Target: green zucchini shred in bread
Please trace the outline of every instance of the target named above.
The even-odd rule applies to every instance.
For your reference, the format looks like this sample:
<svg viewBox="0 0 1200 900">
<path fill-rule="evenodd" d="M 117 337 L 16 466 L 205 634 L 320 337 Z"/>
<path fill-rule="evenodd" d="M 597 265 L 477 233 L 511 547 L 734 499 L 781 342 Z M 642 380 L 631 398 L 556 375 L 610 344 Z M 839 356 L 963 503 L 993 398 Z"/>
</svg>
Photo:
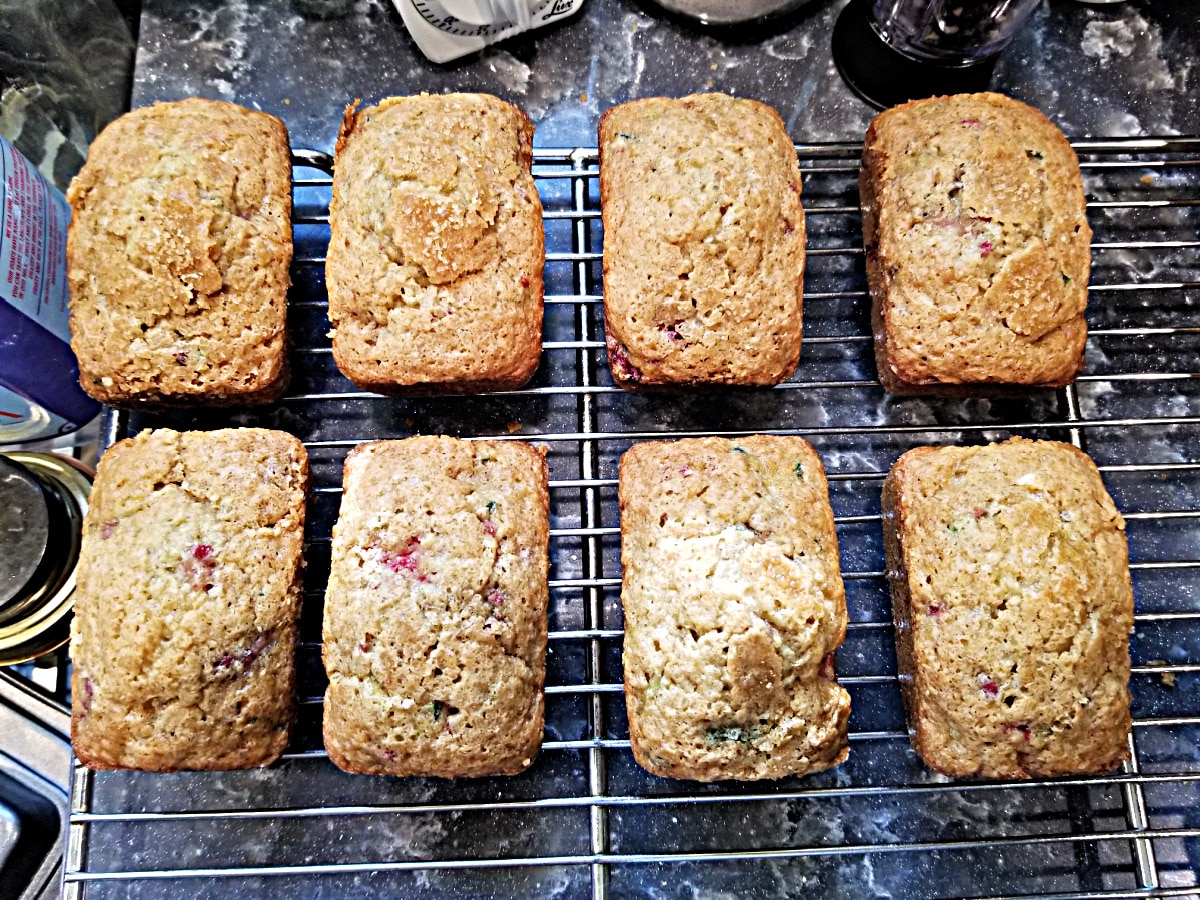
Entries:
<svg viewBox="0 0 1200 900">
<path fill-rule="evenodd" d="M 92 769 L 127 768 L 154 771 L 237 769 L 268 765 L 285 750 L 294 713 L 294 674 L 308 463 L 303 446 L 291 435 L 259 428 L 178 433 L 164 428 L 111 446 L 100 462 L 85 522 L 72 633 L 73 685 L 72 741 L 76 756 Z"/>
<path fill-rule="evenodd" d="M 624 672 L 632 751 L 638 763 L 656 775 L 702 780 L 778 778 L 823 770 L 846 760 L 849 695 L 836 682 L 834 658 L 846 632 L 846 606 L 824 469 L 815 451 L 801 438 L 753 436 L 733 442 L 718 437 L 636 445 L 621 457 L 619 480 L 625 624 Z M 803 460 L 804 477 L 796 478 L 797 458 Z"/>
<path fill-rule="evenodd" d="M 1076 154 L 1060 131 L 1040 111 L 996 93 L 922 99 L 886 110 L 871 122 L 864 143 L 860 188 L 877 369 L 882 386 L 893 393 L 961 396 L 1010 394 L 1066 385 L 1076 378 L 1083 364 L 1091 233 L 1086 220 L 1084 187 Z"/>
<path fill-rule="evenodd" d="M 1131 723 L 1129 634 L 1133 623 L 1133 599 L 1123 522 L 1089 457 L 1069 444 L 1018 439 L 982 447 L 920 447 L 901 456 L 885 481 L 882 500 L 887 567 L 892 594 L 901 682 L 914 748 L 927 764 L 945 775 L 1020 778 L 1107 772 L 1125 759 Z"/>
<path fill-rule="evenodd" d="M 541 745 L 547 632 L 549 501 L 546 463 L 540 451 L 518 442 L 467 442 L 443 436 L 361 444 L 346 458 L 341 511 L 333 532 L 331 570 L 325 602 L 323 657 L 329 680 L 325 703 L 324 738 L 332 762 L 353 773 L 452 777 L 515 774 L 530 766 Z"/>
</svg>

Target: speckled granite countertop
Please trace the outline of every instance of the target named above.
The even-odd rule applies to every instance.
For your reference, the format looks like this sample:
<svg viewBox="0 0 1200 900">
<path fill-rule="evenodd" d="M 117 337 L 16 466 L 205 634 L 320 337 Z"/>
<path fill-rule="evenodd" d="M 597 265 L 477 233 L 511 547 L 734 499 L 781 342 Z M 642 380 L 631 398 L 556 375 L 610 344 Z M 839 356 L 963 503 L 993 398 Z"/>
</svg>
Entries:
<svg viewBox="0 0 1200 900">
<path fill-rule="evenodd" d="M 675 22 L 630 0 L 587 0 L 579 16 L 547 32 L 530 33 L 443 67 L 424 60 L 388 0 L 255 0 L 148 0 L 143 14 L 133 97 L 134 106 L 196 94 L 232 100 L 280 115 L 289 125 L 294 146 L 331 149 L 344 102 L 421 91 L 466 90 L 492 92 L 525 108 L 538 125 L 537 144 L 544 147 L 594 144 L 596 120 L 605 107 L 637 97 L 717 90 L 760 99 L 777 107 L 797 141 L 858 140 L 874 112 L 842 83 L 830 58 L 830 36 L 842 0 L 813 0 L 786 23 L 728 41 Z M 1043 109 L 1069 134 L 1200 133 L 1196 62 L 1200 54 L 1200 1 L 1133 2 L 1097 7 L 1064 0 L 1045 3 L 998 63 L 994 87 Z M 328 19 L 304 13 L 315 5 L 327 11 Z"/>
<path fill-rule="evenodd" d="M 1131 896 L 1155 877 L 1184 896 L 1200 871 L 1200 780 L 1200 646 L 1200 440 L 1200 335 L 1193 326 L 1200 301 L 1200 190 L 1194 161 L 1083 155 L 1095 240 L 1087 367 L 1076 389 L 1015 401 L 930 401 L 886 396 L 875 381 L 852 150 L 841 161 L 803 157 L 810 254 L 806 274 L 804 355 L 794 380 L 778 389 L 725 395 L 633 396 L 612 388 L 602 347 L 597 179 L 540 164 L 537 184 L 547 211 L 546 348 L 530 389 L 504 396 L 391 399 L 356 393 L 330 359 L 322 267 L 328 186 L 299 186 L 289 329 L 294 340 L 292 393 L 268 409 L 135 416 L 130 427 L 254 424 L 285 428 L 307 442 L 313 467 L 300 669 L 302 703 L 289 754 L 265 771 L 163 775 L 116 772 L 77 776 L 75 797 L 87 797 L 95 823 L 71 830 L 86 873 L 118 873 L 88 884 L 88 897 L 603 897 L 672 900 L 823 897 Z M 1003 439 L 1012 434 L 1086 441 L 1128 523 L 1139 619 L 1133 641 L 1135 738 L 1142 771 L 1165 781 L 1129 787 L 1130 776 L 1033 785 L 951 782 L 923 767 L 905 741 L 878 517 L 881 474 L 912 445 Z M 812 439 L 830 474 L 851 623 L 837 667 L 852 696 L 850 760 L 828 773 L 771 783 L 701 785 L 651 777 L 632 763 L 621 688 L 617 460 L 632 441 L 676 431 L 794 430 Z M 530 771 L 514 778 L 455 781 L 353 777 L 335 770 L 321 754 L 320 612 L 343 455 L 354 440 L 416 433 L 513 436 L 549 444 L 553 526 L 546 746 Z M 622 0 L 588 0 L 578 19 L 444 67 L 424 61 L 386 0 L 148 0 L 142 21 L 133 104 L 197 94 L 227 98 L 281 115 L 296 147 L 331 150 L 344 103 L 402 93 L 456 89 L 496 92 L 529 110 L 542 148 L 591 146 L 601 110 L 636 96 L 723 90 L 768 101 L 779 109 L 796 141 L 859 141 L 874 112 L 845 89 L 827 49 L 841 0 L 814 0 L 787 24 L 749 39 L 718 39 Z M 996 87 L 1045 109 L 1071 136 L 1200 132 L 1193 60 L 1200 50 L 1200 0 L 1093 7 L 1057 0 L 1044 6 L 997 67 Z M 118 881 L 133 871 L 219 869 L 217 875 Z M 1126 828 L 1178 829 L 1134 842 Z M 254 817 L 235 812 L 254 806 L 293 811 Z M 184 812 L 188 819 L 155 818 L 155 811 Z"/>
</svg>

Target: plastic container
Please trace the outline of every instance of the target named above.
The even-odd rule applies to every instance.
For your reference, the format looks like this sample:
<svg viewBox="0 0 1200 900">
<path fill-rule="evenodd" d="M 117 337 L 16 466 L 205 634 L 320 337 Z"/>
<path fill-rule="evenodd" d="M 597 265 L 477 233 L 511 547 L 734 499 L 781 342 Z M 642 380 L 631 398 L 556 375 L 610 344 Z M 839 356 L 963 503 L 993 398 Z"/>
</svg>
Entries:
<svg viewBox="0 0 1200 900">
<path fill-rule="evenodd" d="M 476 52 L 487 46 L 526 31 L 547 26 L 573 15 L 582 5 L 585 0 L 392 0 L 418 47 L 427 58 L 436 63 L 444 63 Z"/>
<path fill-rule="evenodd" d="M 92 419 L 101 407 L 80 389 L 77 363 L 69 345 L 67 280 L 66 275 L 66 235 L 71 211 L 62 194 L 4 139 L 0 137 L 0 443 L 38 440 L 73 431 Z"/>
</svg>

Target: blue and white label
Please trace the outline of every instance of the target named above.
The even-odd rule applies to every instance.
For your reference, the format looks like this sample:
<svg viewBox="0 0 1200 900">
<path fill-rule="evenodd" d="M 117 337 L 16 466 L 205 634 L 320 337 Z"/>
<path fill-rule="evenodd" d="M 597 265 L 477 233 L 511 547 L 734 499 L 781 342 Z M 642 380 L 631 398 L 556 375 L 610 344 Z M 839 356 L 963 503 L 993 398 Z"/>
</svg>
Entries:
<svg viewBox="0 0 1200 900">
<path fill-rule="evenodd" d="M 15 149 L 0 137 L 0 442 L 35 440 L 73 430 L 93 418 L 100 406 L 83 392 L 78 383 L 78 366 L 69 345 L 69 294 L 66 275 L 66 240 L 70 211 L 64 197 Z"/>
<path fill-rule="evenodd" d="M 66 200 L 58 190 L 48 183 L 26 159 L 6 142 L 0 139 L 0 297 L 57 337 L 69 342 L 68 315 L 69 295 L 66 280 L 66 237 L 70 214 Z"/>
</svg>

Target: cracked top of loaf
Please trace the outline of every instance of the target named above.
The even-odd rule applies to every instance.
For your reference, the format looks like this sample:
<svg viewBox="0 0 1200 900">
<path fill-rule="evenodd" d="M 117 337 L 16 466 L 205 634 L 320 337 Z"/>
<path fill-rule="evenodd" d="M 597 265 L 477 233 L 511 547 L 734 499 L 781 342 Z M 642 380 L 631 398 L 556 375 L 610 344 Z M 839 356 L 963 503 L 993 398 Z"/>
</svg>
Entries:
<svg viewBox="0 0 1200 900">
<path fill-rule="evenodd" d="M 927 764 L 946 775 L 1021 778 L 1109 771 L 1126 757 L 1131 722 L 1129 633 L 1133 625 L 1134 604 L 1123 521 L 1089 456 L 1067 443 L 1017 439 L 981 447 L 919 447 L 902 455 L 885 480 L 882 501 L 885 543 L 897 633 L 897 656 L 913 745 Z"/>
<path fill-rule="evenodd" d="M 228 429 L 209 432 L 182 432 L 160 429 L 114 444 L 100 462 L 84 526 L 71 649 L 74 662 L 72 740 L 77 757 L 92 768 L 131 768 L 155 771 L 233 769 L 267 765 L 285 749 L 293 716 L 294 668 L 308 463 L 304 448 L 292 435 L 266 429 Z"/>
<path fill-rule="evenodd" d="M 637 444 L 621 457 L 619 480 L 625 633 L 623 661 L 632 750 L 638 763 L 657 775 L 701 780 L 778 778 L 823 770 L 846 760 L 850 695 L 836 683 L 835 655 L 846 634 L 847 616 L 835 526 L 823 464 L 812 446 L 799 437 L 755 435 L 733 439 L 709 438 Z"/>
<path fill-rule="evenodd" d="M 986 93 L 919 100 L 884 111 L 872 121 L 865 138 L 860 185 L 878 371 L 884 387 L 898 393 L 986 393 L 990 386 L 1026 388 L 1061 386 L 1074 380 L 1083 363 L 1091 233 L 1085 217 L 1085 196 L 1078 160 L 1062 132 L 1039 111 L 999 94 Z"/>
<path fill-rule="evenodd" d="M 452 777 L 513 774 L 529 766 L 541 746 L 547 629 L 549 508 L 546 461 L 540 452 L 521 442 L 463 441 L 445 436 L 360 444 L 346 459 L 341 510 L 333 532 L 331 568 L 325 601 L 323 657 L 329 678 L 324 715 L 324 740 L 332 761 L 344 770 L 361 773 Z"/>
<path fill-rule="evenodd" d="M 541 352 L 544 246 L 541 206 L 531 173 L 533 126 L 521 109 L 482 93 L 392 97 L 362 111 L 348 106 L 338 140 L 330 218 L 331 234 L 326 270 L 335 362 L 344 374 L 362 388 L 382 392 L 466 392 L 520 387 L 534 374 Z"/>
<path fill-rule="evenodd" d="M 801 180 L 794 147 L 777 112 L 763 103 L 706 93 L 679 99 L 653 98 L 629 102 L 605 111 L 599 125 L 602 212 L 604 231 L 604 307 L 609 363 L 615 382 L 626 389 L 679 384 L 771 385 L 791 376 L 800 358 L 805 222 L 800 202 Z"/>
<path fill-rule="evenodd" d="M 285 341 L 286 301 L 292 252 L 290 153 L 286 128 L 278 118 L 225 102 L 193 98 L 134 110 L 111 123 L 93 142 L 87 162 L 67 191 L 73 214 L 68 241 L 72 341 L 84 390 L 99 401 L 119 406 L 271 402 L 283 392 L 288 378 Z"/>
</svg>

